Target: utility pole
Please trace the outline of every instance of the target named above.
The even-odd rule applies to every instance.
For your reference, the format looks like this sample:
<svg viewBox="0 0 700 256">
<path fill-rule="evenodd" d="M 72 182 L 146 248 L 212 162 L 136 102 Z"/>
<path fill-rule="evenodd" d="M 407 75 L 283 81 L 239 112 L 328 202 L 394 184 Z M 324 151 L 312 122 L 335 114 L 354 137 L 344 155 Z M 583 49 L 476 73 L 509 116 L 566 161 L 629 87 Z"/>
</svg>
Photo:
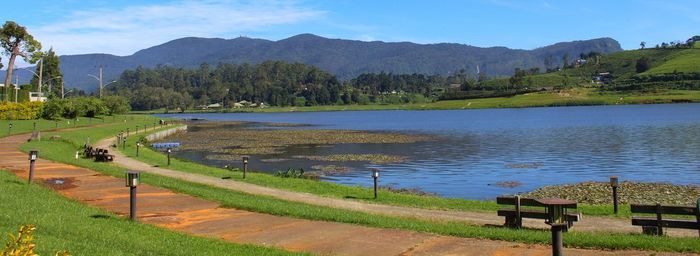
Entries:
<svg viewBox="0 0 700 256">
<path fill-rule="evenodd" d="M 43 65 L 43 58 L 39 60 L 39 66 L 38 83 L 38 96 L 41 97 L 42 97 L 41 90 L 42 85 Z"/>
<path fill-rule="evenodd" d="M 18 103 L 18 92 L 19 88 L 18 75 L 16 75 L 15 92 L 15 103 Z"/>
<path fill-rule="evenodd" d="M 99 98 L 102 98 L 103 92 L 103 69 L 102 65 L 100 65 L 99 70 Z"/>
<path fill-rule="evenodd" d="M 65 94 L 64 93 L 64 81 L 62 78 L 61 83 L 62 81 L 61 86 L 61 99 L 64 99 Z"/>
</svg>

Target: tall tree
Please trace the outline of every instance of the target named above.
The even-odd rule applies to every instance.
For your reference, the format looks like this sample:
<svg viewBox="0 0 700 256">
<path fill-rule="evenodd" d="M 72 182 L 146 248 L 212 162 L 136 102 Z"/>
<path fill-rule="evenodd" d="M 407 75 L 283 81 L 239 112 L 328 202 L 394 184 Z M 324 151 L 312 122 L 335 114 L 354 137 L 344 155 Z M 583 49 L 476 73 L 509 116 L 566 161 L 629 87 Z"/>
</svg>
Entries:
<svg viewBox="0 0 700 256">
<path fill-rule="evenodd" d="M 9 101 L 9 85 L 11 81 L 15 60 L 17 56 L 21 56 L 26 61 L 30 63 L 36 63 L 36 58 L 35 53 L 39 52 L 41 48 L 41 44 L 28 33 L 25 27 L 21 26 L 13 21 L 7 21 L 0 30 L 0 45 L 4 49 L 4 54 L 9 56 L 9 60 L 7 70 L 7 74 L 5 80 L 5 92 L 5 100 Z"/>
<path fill-rule="evenodd" d="M 60 59 L 51 47 L 48 52 L 42 53 L 40 57 L 42 62 L 43 67 L 41 71 L 37 65 L 36 69 L 36 73 L 42 72 L 43 80 L 43 84 L 48 86 L 47 90 L 45 91 L 43 87 L 41 91 L 46 93 L 48 97 L 60 93 L 60 87 L 63 81 L 63 76 L 60 70 Z M 30 84 L 37 84 L 39 79 L 35 76 L 31 80 Z"/>
<path fill-rule="evenodd" d="M 642 41 L 640 44 L 641 49 L 645 49 L 646 43 L 647 42 Z"/>
</svg>

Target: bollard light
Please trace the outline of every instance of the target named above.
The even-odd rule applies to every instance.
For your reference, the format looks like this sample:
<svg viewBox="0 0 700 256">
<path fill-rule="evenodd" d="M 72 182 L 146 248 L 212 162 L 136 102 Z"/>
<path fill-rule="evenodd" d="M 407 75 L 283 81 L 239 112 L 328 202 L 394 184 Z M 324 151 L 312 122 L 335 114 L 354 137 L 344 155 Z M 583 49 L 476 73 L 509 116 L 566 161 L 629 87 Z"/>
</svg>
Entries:
<svg viewBox="0 0 700 256">
<path fill-rule="evenodd" d="M 136 171 L 128 171 L 126 174 L 126 184 L 124 184 L 128 187 L 135 187 L 139 185 L 140 172 Z"/>
<path fill-rule="evenodd" d="M 610 185 L 613 187 L 618 187 L 619 183 L 619 180 L 617 176 L 610 176 Z"/>
<path fill-rule="evenodd" d="M 126 142 L 127 138 L 128 137 L 124 136 L 122 142 L 122 147 L 124 150 L 126 146 Z"/>
<path fill-rule="evenodd" d="M 139 154 L 139 149 L 141 145 L 140 141 L 139 143 L 138 141 L 136 144 L 136 155 L 138 158 Z"/>
<path fill-rule="evenodd" d="M 130 129 L 128 128 L 126 128 L 126 135 L 129 136 L 130 134 Z"/>
<path fill-rule="evenodd" d="M 136 129 L 135 133 L 136 132 L 137 135 L 139 131 L 139 127 L 137 124 Z"/>
<path fill-rule="evenodd" d="M 172 151 L 171 148 L 167 148 L 167 164 L 169 167 L 170 163 L 170 155 Z"/>
<path fill-rule="evenodd" d="M 610 184 L 612 188 L 613 196 L 613 200 L 614 214 L 618 214 L 618 194 L 617 189 L 619 185 L 619 181 L 617 176 L 611 176 L 610 179 Z"/>
<path fill-rule="evenodd" d="M 130 188 L 130 219 L 133 221 L 137 220 L 136 219 L 136 189 L 139 183 L 140 173 L 137 171 L 130 171 L 126 173 L 126 186 Z"/>
<path fill-rule="evenodd" d="M 30 167 L 29 171 L 28 182 L 30 185 L 32 182 L 35 167 L 35 163 L 38 157 L 38 151 L 36 150 L 31 150 L 29 154 Z"/>
<path fill-rule="evenodd" d="M 247 170 L 248 166 L 249 158 L 248 156 L 244 156 L 242 157 L 243 169 L 243 179 L 247 178 L 246 177 Z"/>
<path fill-rule="evenodd" d="M 34 122 L 33 123 L 33 131 L 36 131 L 36 125 L 37 125 L 36 121 Z"/>
<path fill-rule="evenodd" d="M 8 134 L 8 135 L 11 134 L 12 126 L 13 128 L 13 123 L 9 123 Z"/>
<path fill-rule="evenodd" d="M 372 176 L 374 183 L 374 199 L 377 199 L 378 197 L 378 179 L 380 175 L 380 170 L 375 168 L 371 170 L 372 172 Z"/>
</svg>

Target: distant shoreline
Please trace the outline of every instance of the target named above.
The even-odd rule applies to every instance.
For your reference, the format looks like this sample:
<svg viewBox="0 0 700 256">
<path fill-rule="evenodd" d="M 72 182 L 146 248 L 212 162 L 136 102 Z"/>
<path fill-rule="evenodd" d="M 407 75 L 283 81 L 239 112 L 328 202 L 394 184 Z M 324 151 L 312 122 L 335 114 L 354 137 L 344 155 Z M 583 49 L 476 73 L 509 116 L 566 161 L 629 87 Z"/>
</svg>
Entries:
<svg viewBox="0 0 700 256">
<path fill-rule="evenodd" d="M 201 110 L 169 111 L 162 109 L 143 111 L 131 111 L 135 114 L 219 113 L 266 113 L 340 111 L 400 110 L 449 110 L 472 109 L 517 108 L 546 107 L 577 106 L 619 105 L 654 104 L 690 103 L 700 103 L 700 90 L 670 90 L 653 93 L 621 93 L 617 92 L 601 93 L 590 88 L 578 88 L 553 92 L 541 92 L 518 95 L 511 97 L 453 100 L 423 103 L 388 105 L 382 104 L 356 105 L 335 105 L 300 107 L 279 107 L 212 109 Z"/>
</svg>

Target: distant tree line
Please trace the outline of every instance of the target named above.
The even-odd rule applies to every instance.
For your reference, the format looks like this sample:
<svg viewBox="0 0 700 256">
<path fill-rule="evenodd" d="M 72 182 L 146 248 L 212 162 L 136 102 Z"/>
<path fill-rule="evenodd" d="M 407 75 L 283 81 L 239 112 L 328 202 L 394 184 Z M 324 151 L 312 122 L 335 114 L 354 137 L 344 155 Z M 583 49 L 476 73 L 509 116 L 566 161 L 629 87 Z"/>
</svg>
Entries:
<svg viewBox="0 0 700 256">
<path fill-rule="evenodd" d="M 123 72 L 117 82 L 105 89 L 111 94 L 124 96 L 130 103 L 133 110 L 147 110 L 164 108 L 172 110 L 206 106 L 215 103 L 220 103 L 227 107 L 231 107 L 237 102 L 244 101 L 276 106 L 304 106 L 358 104 L 397 104 L 429 101 L 439 93 L 452 85 L 460 86 L 469 80 L 463 70 L 452 76 L 446 77 L 415 74 L 399 75 L 387 73 L 371 74 L 362 74 L 352 80 L 341 82 L 333 75 L 314 67 L 299 63 L 288 63 L 280 61 L 268 61 L 258 64 L 220 64 L 214 67 L 205 63 L 194 69 L 159 65 L 153 68 L 138 67 L 134 70 L 127 70 Z"/>
</svg>

